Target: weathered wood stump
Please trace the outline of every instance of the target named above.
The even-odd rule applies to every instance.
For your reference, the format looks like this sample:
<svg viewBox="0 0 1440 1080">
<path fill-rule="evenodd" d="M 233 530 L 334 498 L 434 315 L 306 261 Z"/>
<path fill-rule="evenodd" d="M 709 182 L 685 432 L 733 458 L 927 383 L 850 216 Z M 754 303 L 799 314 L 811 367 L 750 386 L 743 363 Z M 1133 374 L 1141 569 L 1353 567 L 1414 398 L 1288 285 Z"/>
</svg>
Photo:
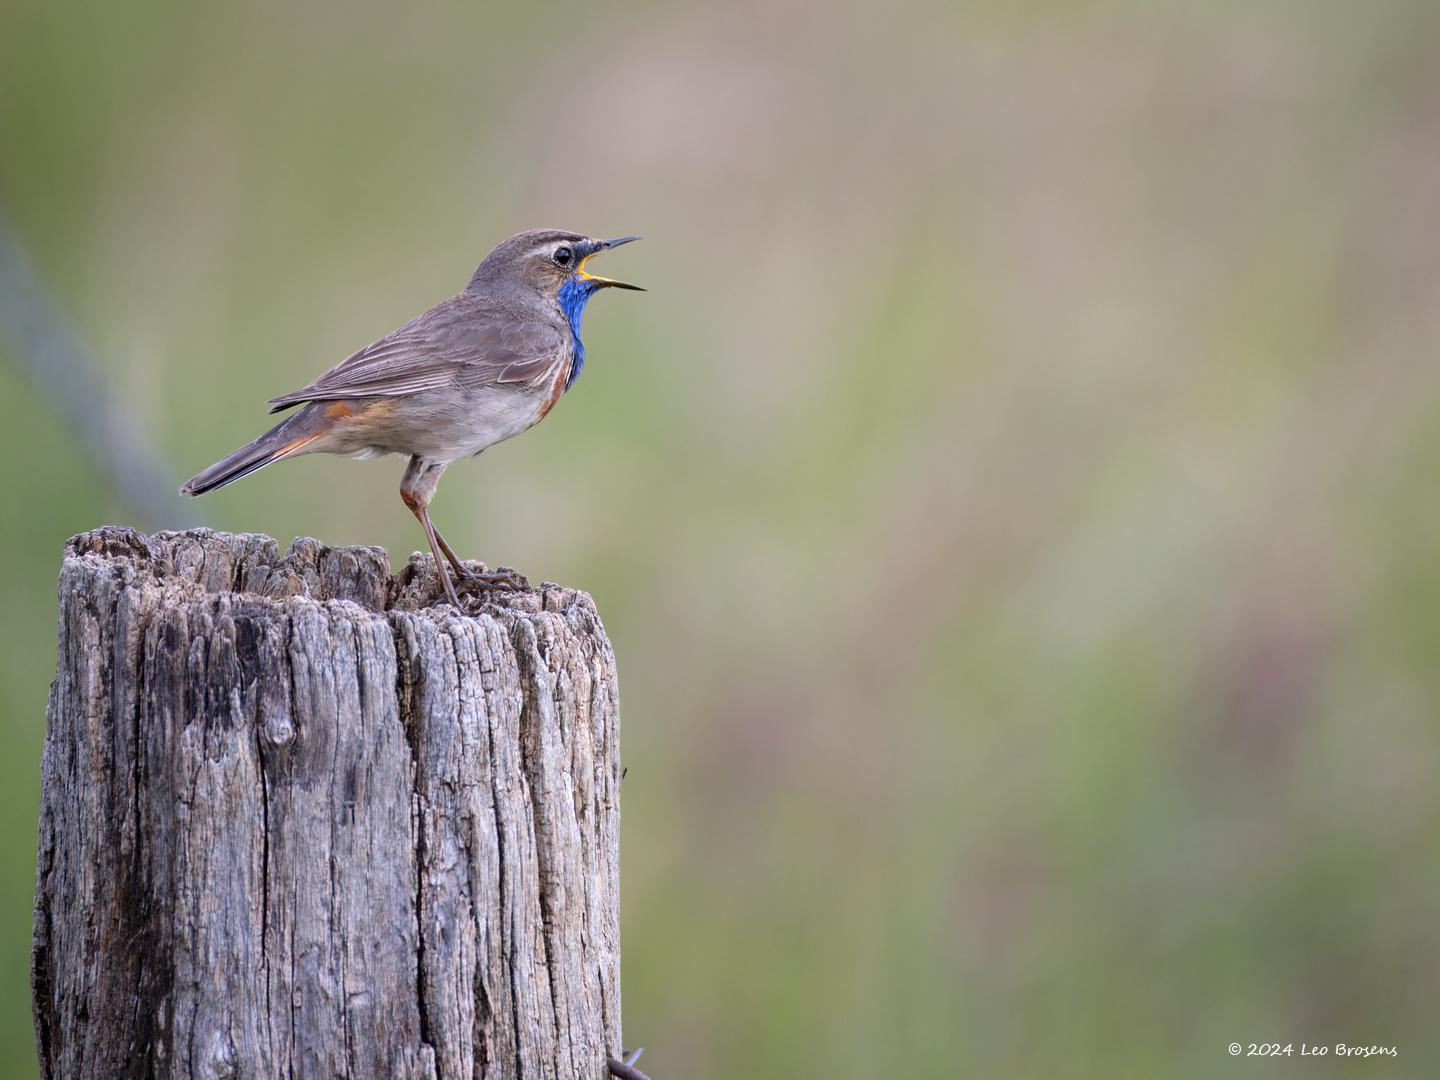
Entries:
<svg viewBox="0 0 1440 1080">
<path fill-rule="evenodd" d="M 619 721 L 614 657 L 590 598 L 557 586 L 485 597 L 468 616 L 431 603 L 439 593 L 430 560 L 417 557 L 392 577 L 383 551 L 298 540 L 284 556 L 269 538 L 200 531 L 154 535 L 110 527 L 72 538 L 61 569 L 58 662 L 47 715 L 32 978 L 42 1074 L 54 1080 L 128 1077 L 601 1078 L 620 1043 L 618 892 Z"/>
</svg>

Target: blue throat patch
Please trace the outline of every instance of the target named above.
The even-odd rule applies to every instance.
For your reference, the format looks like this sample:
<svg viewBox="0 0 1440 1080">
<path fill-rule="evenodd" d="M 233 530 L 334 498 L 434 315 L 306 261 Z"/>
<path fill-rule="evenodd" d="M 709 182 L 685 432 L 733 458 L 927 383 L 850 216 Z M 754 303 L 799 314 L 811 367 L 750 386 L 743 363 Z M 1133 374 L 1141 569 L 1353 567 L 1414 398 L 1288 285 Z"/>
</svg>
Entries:
<svg viewBox="0 0 1440 1080">
<path fill-rule="evenodd" d="M 577 276 L 572 276 L 562 285 L 558 294 L 558 301 L 569 322 L 572 334 L 574 358 L 567 380 L 565 388 L 567 392 L 581 373 L 585 360 L 585 349 L 580 335 L 583 312 L 590 296 L 596 291 L 594 285 Z"/>
</svg>

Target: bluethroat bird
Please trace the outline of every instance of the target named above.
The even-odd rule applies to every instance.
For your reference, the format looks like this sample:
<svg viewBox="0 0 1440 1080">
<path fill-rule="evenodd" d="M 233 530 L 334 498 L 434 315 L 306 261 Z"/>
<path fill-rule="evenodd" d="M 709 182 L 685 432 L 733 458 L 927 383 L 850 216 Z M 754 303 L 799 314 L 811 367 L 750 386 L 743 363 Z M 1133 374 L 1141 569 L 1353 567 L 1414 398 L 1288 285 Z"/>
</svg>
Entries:
<svg viewBox="0 0 1440 1080">
<path fill-rule="evenodd" d="M 424 529 L 446 597 L 459 609 L 460 600 L 441 553 L 465 587 L 518 588 L 526 584 L 519 575 L 469 572 L 431 522 L 428 509 L 442 473 L 450 464 L 527 430 L 543 419 L 581 373 L 586 355 L 579 331 L 588 298 L 606 286 L 643 291 L 637 286 L 587 273 L 586 264 L 596 254 L 640 238 L 633 235 L 604 241 L 560 229 L 524 231 L 500 243 L 480 264 L 465 289 L 341 362 L 301 389 L 270 399 L 272 413 L 303 406 L 281 423 L 192 478 L 180 492 L 200 496 L 281 459 L 312 453 L 341 454 L 363 459 L 396 453 L 409 456 L 399 495 Z"/>
</svg>

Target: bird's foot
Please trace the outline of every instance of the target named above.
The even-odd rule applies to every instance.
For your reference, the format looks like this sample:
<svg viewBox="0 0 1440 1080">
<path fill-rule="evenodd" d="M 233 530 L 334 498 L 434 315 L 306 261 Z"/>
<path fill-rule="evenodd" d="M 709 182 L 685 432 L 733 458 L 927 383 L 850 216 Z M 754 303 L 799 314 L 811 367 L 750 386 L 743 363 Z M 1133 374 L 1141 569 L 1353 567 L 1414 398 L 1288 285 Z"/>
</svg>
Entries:
<svg viewBox="0 0 1440 1080">
<path fill-rule="evenodd" d="M 510 591 L 528 590 L 530 586 L 527 578 L 517 571 L 507 568 L 502 568 L 493 572 L 466 571 L 463 575 L 458 576 L 456 584 L 460 592 L 475 592 L 491 590 Z"/>
</svg>

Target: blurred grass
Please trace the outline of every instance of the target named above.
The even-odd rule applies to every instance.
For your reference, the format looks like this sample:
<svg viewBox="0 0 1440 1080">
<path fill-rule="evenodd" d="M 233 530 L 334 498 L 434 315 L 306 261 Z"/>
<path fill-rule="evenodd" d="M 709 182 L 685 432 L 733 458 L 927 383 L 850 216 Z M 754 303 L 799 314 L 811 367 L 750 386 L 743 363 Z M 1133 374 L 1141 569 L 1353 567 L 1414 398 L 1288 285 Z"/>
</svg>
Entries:
<svg viewBox="0 0 1440 1080">
<path fill-rule="evenodd" d="M 592 590 L 622 663 L 627 766 L 624 837 L 626 1034 L 655 1076 L 1213 1076 L 1229 1070 L 1228 1042 L 1383 1043 L 1401 1052 L 1378 1067 L 1334 1059 L 1304 1063 L 1305 1075 L 1430 1076 L 1439 1057 L 1428 1005 L 1437 998 L 1437 703 L 1439 696 L 1440 253 L 1431 235 L 1440 183 L 1440 10 L 1424 4 L 1037 5 L 529 7 L 51 5 L 15 0 L 0 13 L 0 203 L 180 479 L 258 431 L 263 404 L 458 287 L 493 241 L 535 224 L 647 235 L 614 264 L 652 294 L 602 297 L 588 314 L 586 375 L 547 425 L 447 475 L 435 517 L 464 553 Z M 38 770 L 59 551 L 66 535 L 123 516 L 43 405 L 0 363 L 9 586 L 0 626 L 3 739 L 0 1050 L 7 1077 L 35 1074 L 25 983 Z M 413 550 L 420 538 L 394 494 L 400 466 L 310 459 L 267 472 L 201 503 L 216 526 Z"/>
</svg>

